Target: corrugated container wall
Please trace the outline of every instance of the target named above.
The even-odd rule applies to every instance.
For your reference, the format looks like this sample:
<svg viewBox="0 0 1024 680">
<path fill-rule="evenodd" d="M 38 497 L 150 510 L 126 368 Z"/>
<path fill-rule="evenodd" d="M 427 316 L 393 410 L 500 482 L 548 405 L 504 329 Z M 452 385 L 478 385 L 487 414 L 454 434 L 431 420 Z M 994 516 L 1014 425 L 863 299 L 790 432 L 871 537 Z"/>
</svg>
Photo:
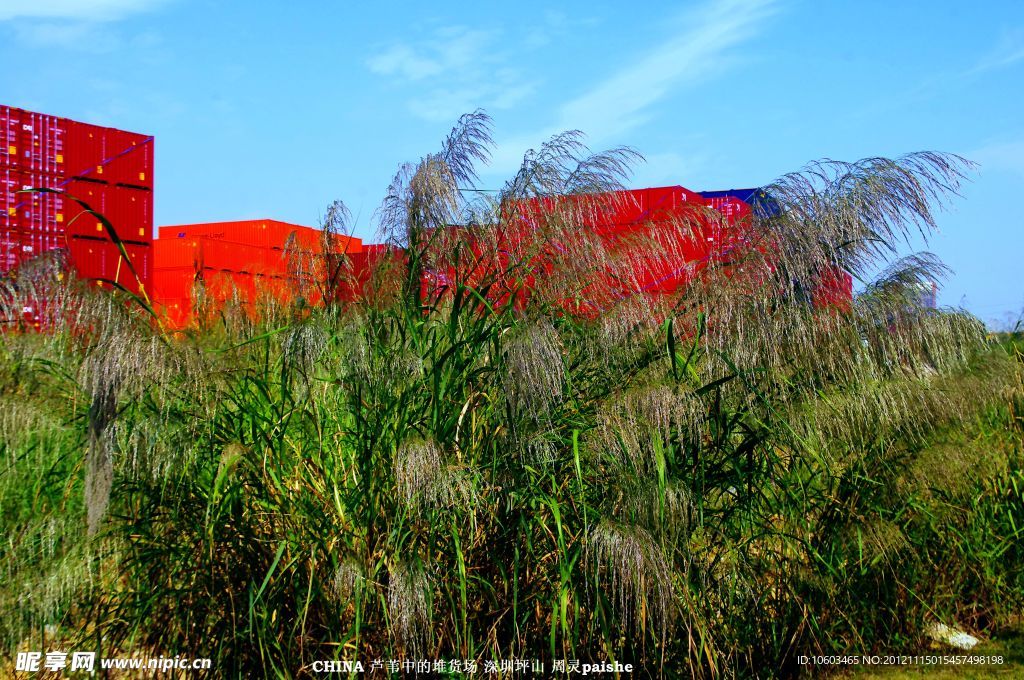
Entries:
<svg viewBox="0 0 1024 680">
<path fill-rule="evenodd" d="M 154 296 L 171 326 L 184 326 L 192 311 L 192 293 L 197 281 L 201 280 L 207 292 L 207 300 L 220 304 L 237 297 L 255 313 L 257 305 L 249 305 L 268 295 L 281 301 L 290 300 L 299 290 L 316 288 L 316 281 L 297 279 L 291 265 L 301 263 L 307 275 L 316 278 L 318 269 L 326 262 L 323 252 L 323 233 L 318 229 L 267 219 L 161 226 L 158 239 L 154 243 Z M 330 253 L 354 255 L 362 251 L 361 239 L 337 235 L 329 246 Z M 296 254 L 299 263 L 289 257 L 288 250 Z"/>
<path fill-rule="evenodd" d="M 136 293 L 151 287 L 153 216 L 153 137 L 97 126 L 7 106 L 0 106 L 0 274 L 7 273 L 27 260 L 52 249 L 66 248 L 73 268 L 84 278 L 114 282 Z M 137 282 L 103 224 L 70 197 L 80 199 L 109 220 L 125 247 L 141 280 Z M 68 194 L 17 193 L 40 187 L 56 189 Z"/>
<path fill-rule="evenodd" d="M 159 239 L 179 239 L 193 237 L 201 237 L 268 248 L 283 249 L 289 238 L 294 237 L 300 248 L 315 251 L 320 250 L 322 234 L 320 230 L 305 226 L 267 219 L 260 219 L 210 223 L 201 223 L 181 225 L 169 225 L 159 227 Z M 333 249 L 351 254 L 360 251 L 362 247 L 360 239 L 337 235 Z"/>
</svg>

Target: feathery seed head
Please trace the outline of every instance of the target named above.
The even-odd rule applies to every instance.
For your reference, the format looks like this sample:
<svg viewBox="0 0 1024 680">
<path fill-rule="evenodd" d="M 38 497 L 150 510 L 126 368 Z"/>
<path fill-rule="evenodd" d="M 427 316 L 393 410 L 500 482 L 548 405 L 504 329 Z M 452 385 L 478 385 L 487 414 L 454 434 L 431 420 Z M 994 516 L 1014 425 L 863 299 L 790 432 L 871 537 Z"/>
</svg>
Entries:
<svg viewBox="0 0 1024 680">
<path fill-rule="evenodd" d="M 429 635 L 429 626 L 431 619 L 431 607 L 430 603 L 432 586 L 430 579 L 421 565 L 405 561 L 396 561 L 389 566 L 389 581 L 387 599 L 390 630 L 400 648 L 404 650 L 407 656 L 417 657 L 424 649 Z"/>
<path fill-rule="evenodd" d="M 365 587 L 365 570 L 362 564 L 354 558 L 350 557 L 341 561 L 336 570 L 331 583 L 332 593 L 340 604 L 346 605 Z"/>
<path fill-rule="evenodd" d="M 507 344 L 505 350 L 506 373 L 504 383 L 506 397 L 515 412 L 537 421 L 549 417 L 553 408 L 562 401 L 565 371 L 558 331 L 546 324 L 530 324 L 521 329 Z"/>
<path fill-rule="evenodd" d="M 414 510 L 433 508 L 467 507 L 471 505 L 474 494 L 472 484 L 461 467 L 446 463 L 440 449 L 433 440 L 415 439 L 400 446 L 395 455 L 394 472 L 399 492 L 408 507 Z"/>
<path fill-rule="evenodd" d="M 673 581 L 673 570 L 657 542 L 649 532 L 638 526 L 628 526 L 603 519 L 588 537 L 586 552 L 588 563 L 599 575 L 607 578 L 606 586 L 610 591 L 619 616 L 626 627 L 651 628 L 664 638 L 667 634 L 675 611 L 675 587 Z"/>
<path fill-rule="evenodd" d="M 687 392 L 678 393 L 668 385 L 655 385 L 638 388 L 613 397 L 598 414 L 598 424 L 592 435 L 593 447 L 620 465 L 646 472 L 653 470 L 654 462 L 651 452 L 653 437 L 664 443 L 671 440 L 675 432 L 679 432 L 688 444 L 699 441 L 706 414 L 705 408 L 700 399 Z"/>
</svg>

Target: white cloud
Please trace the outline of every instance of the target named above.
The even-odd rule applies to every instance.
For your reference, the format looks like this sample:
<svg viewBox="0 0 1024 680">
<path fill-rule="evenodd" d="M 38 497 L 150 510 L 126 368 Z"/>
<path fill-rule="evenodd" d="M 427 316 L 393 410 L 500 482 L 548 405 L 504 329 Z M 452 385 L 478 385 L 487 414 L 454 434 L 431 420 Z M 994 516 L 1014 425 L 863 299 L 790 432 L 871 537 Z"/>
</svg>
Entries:
<svg viewBox="0 0 1024 680">
<path fill-rule="evenodd" d="M 685 155 L 673 152 L 660 152 L 662 153 L 646 154 L 644 162 L 636 167 L 632 177 L 636 186 L 656 186 L 673 185 L 684 183 L 684 178 L 696 178 L 704 175 L 711 159 L 704 153 L 697 153 Z"/>
<path fill-rule="evenodd" d="M 17 39 L 22 42 L 34 47 L 85 45 L 97 46 L 103 43 L 96 39 L 96 29 L 93 24 L 78 22 L 60 22 L 40 21 L 38 22 L 18 22 L 14 24 L 14 32 Z"/>
<path fill-rule="evenodd" d="M 651 106 L 679 88 L 698 83 L 721 71 L 728 62 L 729 51 L 754 35 L 773 8 L 772 0 L 721 0 L 707 5 L 683 22 L 687 28 L 656 47 L 630 65 L 611 75 L 585 93 L 562 106 L 558 126 L 579 128 L 596 138 L 618 134 L 646 120 Z"/>
<path fill-rule="evenodd" d="M 508 83 L 501 88 L 492 101 L 491 106 L 496 109 L 507 109 L 512 107 L 533 92 L 535 88 L 534 83 L 526 83 L 516 84 L 512 81 L 515 79 L 510 78 Z"/>
<path fill-rule="evenodd" d="M 980 71 L 984 70 L 986 71 L 1006 67 L 1024 60 L 1024 46 L 1019 46 L 1015 49 L 1012 49 L 993 55 L 988 59 L 979 64 L 976 70 Z"/>
<path fill-rule="evenodd" d="M 525 151 L 561 131 L 575 129 L 585 132 L 590 140 L 619 142 L 624 133 L 642 124 L 656 114 L 655 106 L 667 96 L 696 86 L 725 70 L 734 63 L 736 49 L 759 32 L 767 18 L 776 12 L 776 0 L 713 0 L 694 11 L 682 14 L 671 26 L 680 28 L 674 35 L 641 55 L 626 66 L 607 75 L 581 94 L 563 103 L 558 109 L 554 120 L 543 128 L 502 140 L 494 155 L 493 164 L 495 171 L 508 172 L 517 167 Z"/>
<path fill-rule="evenodd" d="M 966 154 L 969 159 L 979 163 L 981 174 L 991 171 L 1006 172 L 1018 175 L 1022 179 L 1024 179 L 1024 140 L 1017 140 L 1008 142 L 994 143 L 981 147 L 970 153 Z"/>
<path fill-rule="evenodd" d="M 397 75 L 408 80 L 417 80 L 440 73 L 442 69 L 441 64 L 435 59 L 419 54 L 408 45 L 394 45 L 385 51 L 367 60 L 367 65 L 372 72 L 386 76 Z"/>
<path fill-rule="evenodd" d="M 439 87 L 422 96 L 409 101 L 408 106 L 413 113 L 427 120 L 442 122 L 452 122 L 465 112 L 474 110 L 478 108 L 482 93 L 478 87 L 450 88 Z"/>
<path fill-rule="evenodd" d="M 366 62 L 371 71 L 380 75 L 395 76 L 407 80 L 420 80 L 431 77 L 445 75 L 473 66 L 485 58 L 495 42 L 496 34 L 490 31 L 466 29 L 461 27 L 448 27 L 438 31 L 430 39 L 414 44 L 394 44 L 380 53 L 369 58 Z"/>
<path fill-rule="evenodd" d="M 0 0 L 0 23 L 8 24 L 14 38 L 20 43 L 31 48 L 55 48 L 94 53 L 111 52 L 127 45 L 153 47 L 159 40 L 159 36 L 151 31 L 132 37 L 127 37 L 118 32 L 113 23 L 135 14 L 154 9 L 172 0 Z"/>
<path fill-rule="evenodd" d="M 859 119 L 880 118 L 895 110 L 919 107 L 925 102 L 937 97 L 949 98 L 963 96 L 963 89 L 980 79 L 1024 61 L 1024 31 L 1018 30 L 1003 33 L 988 51 L 975 59 L 968 65 L 961 64 L 955 69 L 938 72 L 924 78 L 915 85 L 904 90 L 899 94 L 886 99 L 878 98 L 856 110 L 853 114 Z"/>
<path fill-rule="evenodd" d="M 670 37 L 646 49 L 622 67 L 599 76 L 587 89 L 555 106 L 549 122 L 537 129 L 499 139 L 488 173 L 508 174 L 517 168 L 524 152 L 563 130 L 582 129 L 592 142 L 623 143 L 622 135 L 658 114 L 657 105 L 670 95 L 693 89 L 736 64 L 739 47 L 763 30 L 764 22 L 777 11 L 777 0 L 711 0 L 691 11 L 682 13 L 663 24 Z M 504 45 L 516 45 L 516 49 L 539 49 L 550 44 L 550 38 L 566 29 L 564 16 L 550 12 L 541 24 L 532 28 L 521 41 L 502 32 L 458 26 L 443 28 L 418 41 L 386 45 L 366 60 L 367 69 L 410 90 L 407 105 L 414 114 L 430 121 L 449 122 L 468 111 L 481 108 L 491 111 L 513 109 L 528 99 L 538 84 L 511 65 L 516 55 Z M 679 158 L 664 154 L 652 157 L 649 175 L 665 175 L 682 164 Z"/>
<path fill-rule="evenodd" d="M 129 15 L 150 10 L 164 3 L 165 0 L 3 0 L 0 4 L 0 21 L 20 19 L 70 20 L 74 21 L 97 22 L 118 20 Z"/>
<path fill-rule="evenodd" d="M 550 44 L 555 40 L 564 36 L 570 31 L 591 23 L 590 19 L 577 16 L 570 18 L 563 11 L 549 9 L 543 12 L 542 21 L 529 29 L 522 37 L 521 44 L 528 49 L 536 49 Z"/>
<path fill-rule="evenodd" d="M 490 82 L 479 80 L 452 87 L 440 86 L 431 89 L 424 94 L 410 99 L 406 104 L 414 114 L 431 121 L 450 123 L 455 121 L 461 115 L 480 108 L 490 111 L 510 109 L 531 94 L 534 89 L 533 83 L 520 83 L 516 77 L 496 77 Z"/>
<path fill-rule="evenodd" d="M 977 62 L 975 66 L 963 74 L 966 76 L 971 76 L 990 71 L 1008 67 L 1024 60 L 1024 31 L 1019 30 L 1012 32 L 1004 32 L 990 52 Z"/>
<path fill-rule="evenodd" d="M 480 108 L 498 110 L 510 108 L 521 101 L 533 91 L 534 83 L 525 79 L 517 69 L 506 67 L 509 56 L 502 46 L 501 33 L 496 31 L 454 26 L 437 29 L 428 38 L 412 43 L 393 44 L 367 59 L 365 63 L 371 72 L 394 80 L 413 92 L 406 104 L 415 115 L 428 120 L 450 122 L 462 114 Z"/>
</svg>

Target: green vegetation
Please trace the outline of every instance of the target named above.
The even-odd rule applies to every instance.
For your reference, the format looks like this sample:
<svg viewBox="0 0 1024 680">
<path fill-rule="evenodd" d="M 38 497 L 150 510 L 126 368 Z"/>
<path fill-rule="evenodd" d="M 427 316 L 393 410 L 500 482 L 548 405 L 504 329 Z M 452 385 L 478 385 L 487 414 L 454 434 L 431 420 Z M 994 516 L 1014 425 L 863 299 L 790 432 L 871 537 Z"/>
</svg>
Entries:
<svg viewBox="0 0 1024 680">
<path fill-rule="evenodd" d="M 0 550 L 0 637 L 8 650 L 56 648 L 212 657 L 216 677 L 304 677 L 315 660 L 395 658 L 546 659 L 615 660 L 637 664 L 643 677 L 797 676 L 797 655 L 911 651 L 922 647 L 924 624 L 935 620 L 983 634 L 1007 622 L 1024 605 L 1024 453 L 1021 442 L 1024 395 L 1020 350 L 988 341 L 982 325 L 963 312 L 920 309 L 913 294 L 920 279 L 942 270 L 927 254 L 889 261 L 908 232 L 932 228 L 932 208 L 962 180 L 963 160 L 936 154 L 815 165 L 770 187 L 780 209 L 755 216 L 754 243 L 707 264 L 684 290 L 667 296 L 617 295 L 673 254 L 659 240 L 635 235 L 628 269 L 583 225 L 602 201 L 585 199 L 619 186 L 634 155 L 624 149 L 588 156 L 575 135 L 562 135 L 529 157 L 498 196 L 466 191 L 489 146 L 487 119 L 465 117 L 439 152 L 400 170 L 379 215 L 384 231 L 409 257 L 383 260 L 355 303 L 267 308 L 256 321 L 234 306 L 202 310 L 195 329 L 171 336 L 138 304 L 60 278 L 57 264 L 43 259 L 4 285 L 7 319 L 40 298 L 48 334 L 7 332 L 0 347 L 0 492 L 6 537 Z M 839 265 L 860 278 L 888 264 L 851 304 L 815 305 L 808 291 Z M 524 198 L 565 194 L 582 198 L 537 215 L 529 242 L 512 238 Z M 425 271 L 450 273 L 445 291 L 420 284 Z M 538 261 L 547 269 L 530 297 L 519 294 Z M 582 318 L 562 312 L 582 300 L 591 307 Z M 471 222 L 480 226 L 469 232 L 442 227 Z M 344 210 L 334 209 L 332 226 L 344 227 Z"/>
</svg>

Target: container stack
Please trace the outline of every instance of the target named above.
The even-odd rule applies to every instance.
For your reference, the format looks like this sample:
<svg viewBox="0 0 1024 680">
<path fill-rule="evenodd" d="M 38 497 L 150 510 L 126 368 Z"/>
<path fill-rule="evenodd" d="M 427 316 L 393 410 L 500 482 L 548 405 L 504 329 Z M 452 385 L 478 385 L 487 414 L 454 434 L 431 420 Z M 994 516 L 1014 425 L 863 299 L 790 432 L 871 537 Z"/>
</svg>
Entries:
<svg viewBox="0 0 1024 680">
<path fill-rule="evenodd" d="M 400 280 L 377 266 L 388 261 L 400 264 L 405 255 L 398 247 L 365 245 L 358 239 L 341 236 L 326 239 L 318 229 L 267 219 L 164 226 L 153 240 L 153 137 L 0 105 L 0 276 L 47 252 L 62 249 L 79 277 L 144 295 L 163 309 L 172 327 L 191 323 L 199 301 L 205 310 L 216 310 L 231 300 L 255 313 L 265 301 L 321 303 L 390 295 Z M 667 295 L 691 285 L 695 275 L 714 261 L 727 261 L 746 248 L 771 249 L 771 244 L 752 234 L 753 216 L 772 217 L 783 208 L 760 188 L 694 192 L 679 185 L 596 194 L 541 197 L 512 203 L 494 243 L 476 242 L 471 226 L 451 226 L 440 231 L 435 247 L 445 249 L 450 235 L 475 256 L 458 265 L 472 268 L 455 273 L 453 263 L 437 264 L 423 273 L 422 286 L 425 296 L 444 295 L 457 282 L 487 281 L 498 304 L 523 305 L 549 278 L 549 294 L 566 295 L 565 308 L 574 315 L 593 316 L 629 297 Z M 560 256 L 585 246 L 590 235 L 597 234 L 606 250 L 607 266 L 593 273 L 581 290 L 563 291 L 553 268 Z M 847 307 L 852 299 L 852 278 L 838 265 L 821 275 L 812 290 L 815 305 Z M 523 255 L 531 258 L 524 282 L 508 272 L 512 259 Z M 560 234 L 536 251 L 530 249 L 540 233 Z M 575 228 L 552 231 L 552 219 Z M 25 192 L 33 188 L 50 188 L 61 193 Z M 924 301 L 934 306 L 934 288 Z M 90 211 L 103 215 L 111 226 Z"/>
<path fill-rule="evenodd" d="M 493 253 L 485 253 L 465 227 L 453 227 L 438 238 L 439 248 L 446 249 L 448 232 L 468 246 L 475 257 L 467 259 L 468 270 L 456 273 L 450 264 L 425 272 L 424 295 L 443 295 L 457 279 L 472 285 L 482 277 L 494 283 L 489 287 L 493 303 L 522 305 L 553 272 L 553 260 L 587 246 L 572 239 L 596 234 L 604 247 L 608 262 L 590 273 L 593 282 L 562 300 L 562 306 L 573 315 L 593 317 L 624 300 L 638 296 L 656 297 L 676 292 L 692 284 L 693 277 L 712 264 L 731 261 L 753 248 L 763 251 L 772 247 L 764 235 L 754 234 L 754 216 L 768 218 L 780 214 L 780 204 L 760 188 L 694 192 L 680 185 L 594 194 L 539 197 L 514 203 L 504 221 L 508 226 L 497 238 Z M 819 306 L 846 308 L 852 297 L 852 277 L 838 266 L 821 274 L 813 287 L 813 302 Z M 509 269 L 509 260 L 527 252 L 522 246 L 543 233 L 559 235 L 534 252 L 525 281 L 504 281 L 501 274 Z"/>
<path fill-rule="evenodd" d="M 190 321 L 196 302 L 196 293 L 200 288 L 204 291 L 206 301 L 218 306 L 235 299 L 251 311 L 256 303 L 270 298 L 282 302 L 293 300 L 298 295 L 305 295 L 312 305 L 321 302 L 331 256 L 351 256 L 362 252 L 362 240 L 341 235 L 333 236 L 325 249 L 322 232 L 314 228 L 267 219 L 229 222 L 160 226 L 158 239 L 154 243 L 154 288 L 156 301 L 164 311 L 171 326 L 182 327 Z"/>
<path fill-rule="evenodd" d="M 545 220 L 568 221 L 598 235 L 607 251 L 609 264 L 604 270 L 594 272 L 595 284 L 575 293 L 564 305 L 573 314 L 592 316 L 624 299 L 639 295 L 656 296 L 671 293 L 686 285 L 695 272 L 716 258 L 720 258 L 743 239 L 743 224 L 749 224 L 750 207 L 736 197 L 709 199 L 682 186 L 663 187 L 612 192 L 601 194 L 536 198 L 519 202 L 511 219 L 515 240 L 529 242 L 531 234 L 543 231 Z M 550 269 L 542 254 L 530 267 L 539 276 L 544 276 Z M 550 244 L 557 251 L 573 252 L 576 246 L 569 242 Z M 453 272 L 443 272 L 442 280 L 451 279 Z M 574 230 L 566 230 L 565 236 L 572 239 Z"/>
<path fill-rule="evenodd" d="M 780 215 L 782 208 L 777 200 L 762 189 L 755 188 L 701 191 L 709 206 L 719 211 L 729 220 L 740 219 L 748 219 L 755 214 L 761 217 L 771 217 Z M 853 277 L 846 271 L 837 265 L 821 273 L 811 292 L 811 298 L 814 305 L 821 308 L 849 309 L 853 298 Z"/>
<path fill-rule="evenodd" d="M 51 250 L 66 248 L 72 266 L 80 276 L 104 285 L 115 284 L 137 294 L 149 287 L 152 270 L 153 189 L 153 137 L 88 124 L 0 105 L 0 274 L 8 273 L 34 257 Z M 90 208 L 106 217 L 123 243 L 139 278 L 133 275 L 106 227 L 71 197 L 85 202 Z M 32 188 L 52 188 L 65 194 L 19 193 Z"/>
</svg>

